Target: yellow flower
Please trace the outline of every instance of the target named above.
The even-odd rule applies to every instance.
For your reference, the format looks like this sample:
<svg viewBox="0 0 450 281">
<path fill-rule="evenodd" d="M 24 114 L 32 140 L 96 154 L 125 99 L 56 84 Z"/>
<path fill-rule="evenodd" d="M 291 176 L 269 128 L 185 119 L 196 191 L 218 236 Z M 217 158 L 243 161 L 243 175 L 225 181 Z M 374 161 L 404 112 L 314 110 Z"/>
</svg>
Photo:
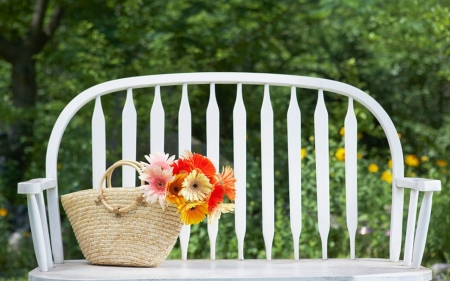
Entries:
<svg viewBox="0 0 450 281">
<path fill-rule="evenodd" d="M 363 154 L 359 152 L 357 154 L 357 158 L 360 159 L 364 158 L 363 157 Z"/>
<path fill-rule="evenodd" d="M 3 208 L 0 208 L 0 216 L 2 217 L 6 217 L 8 213 L 7 209 Z"/>
<path fill-rule="evenodd" d="M 399 139 L 401 139 L 402 135 L 403 134 L 399 133 L 398 134 Z"/>
<path fill-rule="evenodd" d="M 389 171 L 383 171 L 381 177 L 381 179 L 389 183 L 392 183 L 392 173 Z"/>
<path fill-rule="evenodd" d="M 340 135 L 343 136 L 345 135 L 345 129 L 346 128 L 342 127 L 339 132 Z"/>
<path fill-rule="evenodd" d="M 429 161 L 429 157 L 425 155 L 421 156 L 420 160 L 423 162 L 425 162 Z"/>
<path fill-rule="evenodd" d="M 419 164 L 419 160 L 417 156 L 415 155 L 410 154 L 405 157 L 405 161 L 406 165 L 414 167 L 417 167 Z"/>
<path fill-rule="evenodd" d="M 340 161 L 344 161 L 345 159 L 345 149 L 343 148 L 338 148 L 335 154 L 336 158 Z"/>
<path fill-rule="evenodd" d="M 392 168 L 392 160 L 391 158 L 388 162 L 388 167 L 391 168 Z"/>
<path fill-rule="evenodd" d="M 202 201 L 199 201 L 195 202 L 191 202 L 182 204 L 178 209 L 178 212 L 181 213 L 181 221 L 187 225 L 193 224 L 197 224 L 204 220 L 205 219 L 208 212 L 208 206 L 206 202 Z"/>
<path fill-rule="evenodd" d="M 301 159 L 304 159 L 308 154 L 306 148 L 302 148 L 301 151 L 300 156 L 301 154 Z"/>
<path fill-rule="evenodd" d="M 446 167 L 447 166 L 447 162 L 443 160 L 437 160 L 436 163 L 438 165 L 441 167 Z"/>
<path fill-rule="evenodd" d="M 372 173 L 376 173 L 379 169 L 378 165 L 377 165 L 373 163 L 369 165 L 368 170 Z"/>
</svg>

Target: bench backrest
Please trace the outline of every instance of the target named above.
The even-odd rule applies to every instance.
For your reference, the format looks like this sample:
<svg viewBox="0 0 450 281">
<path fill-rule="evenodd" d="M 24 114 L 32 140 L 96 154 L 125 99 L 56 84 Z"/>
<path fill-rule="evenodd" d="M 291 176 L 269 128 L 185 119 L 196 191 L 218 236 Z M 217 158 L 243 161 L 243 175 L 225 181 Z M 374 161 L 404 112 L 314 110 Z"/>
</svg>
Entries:
<svg viewBox="0 0 450 281">
<path fill-rule="evenodd" d="M 69 122 L 79 109 L 89 102 L 95 100 L 95 105 L 92 122 L 92 155 L 93 187 L 97 186 L 100 178 L 106 168 L 105 121 L 101 103 L 101 96 L 118 91 L 127 91 L 126 103 L 123 109 L 122 152 L 122 159 L 136 159 L 137 115 L 133 100 L 133 89 L 154 87 L 155 95 L 150 114 L 150 134 L 151 152 L 164 151 L 164 127 L 165 113 L 161 98 L 161 88 L 167 86 L 182 85 L 182 96 L 178 117 L 178 152 L 192 149 L 192 134 L 191 109 L 188 96 L 189 84 L 210 84 L 210 94 L 209 103 L 206 109 L 207 155 L 219 168 L 220 145 L 219 140 L 219 108 L 216 101 L 215 84 L 235 84 L 237 93 L 233 113 L 233 166 L 237 183 L 235 219 L 235 228 L 238 242 L 238 259 L 244 259 L 244 238 L 246 230 L 246 177 L 247 161 L 246 157 L 247 117 L 243 96 L 242 85 L 264 85 L 264 97 L 260 112 L 261 120 L 261 172 L 263 235 L 266 247 L 266 257 L 270 260 L 274 233 L 275 215 L 274 194 L 274 121 L 270 93 L 272 87 L 290 87 L 291 93 L 287 115 L 289 186 L 290 223 L 294 244 L 294 258 L 299 259 L 299 239 L 302 227 L 301 190 L 301 115 L 296 93 L 297 88 L 317 89 L 317 104 L 314 115 L 314 122 L 318 218 L 318 227 L 322 243 L 322 258 L 327 259 L 327 244 L 330 222 L 329 160 L 328 115 L 324 100 L 323 92 L 334 93 L 348 97 L 348 110 L 345 119 L 345 163 L 346 217 L 351 246 L 350 253 L 351 258 L 355 258 L 355 237 L 358 221 L 357 192 L 357 122 L 353 107 L 354 100 L 363 105 L 372 113 L 381 125 L 386 135 L 391 153 L 393 178 L 402 178 L 404 171 L 403 154 L 397 132 L 389 116 L 373 98 L 357 88 L 344 83 L 323 79 L 289 75 L 242 73 L 187 73 L 144 76 L 116 80 L 100 84 L 88 89 L 77 96 L 66 106 L 56 122 L 49 141 L 46 159 L 46 178 L 57 178 L 57 157 L 62 136 Z M 392 184 L 392 203 L 390 237 L 390 260 L 399 260 L 402 234 L 403 200 L 404 188 L 397 188 L 393 179 Z M 63 256 L 58 197 L 58 188 L 48 190 L 48 205 L 53 254 L 56 263 L 63 262 Z M 186 260 L 190 230 L 189 226 L 184 226 L 180 238 L 182 258 Z M 211 244 L 211 259 L 215 258 L 215 242 L 218 230 L 218 224 L 207 225 Z M 123 186 L 135 186 L 135 171 L 124 166 L 123 175 Z"/>
</svg>

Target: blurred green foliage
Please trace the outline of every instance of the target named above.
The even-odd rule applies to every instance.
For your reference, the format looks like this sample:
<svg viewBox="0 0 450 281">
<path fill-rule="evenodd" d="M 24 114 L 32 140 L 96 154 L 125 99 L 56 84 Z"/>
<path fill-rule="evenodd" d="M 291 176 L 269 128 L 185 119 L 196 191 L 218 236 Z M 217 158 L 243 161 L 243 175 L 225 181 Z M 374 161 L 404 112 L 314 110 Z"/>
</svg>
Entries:
<svg viewBox="0 0 450 281">
<path fill-rule="evenodd" d="M 16 167 L 13 159 L 0 158 L 5 169 L 0 171 L 0 208 L 8 213 L 0 218 L 0 242 L 0 271 L 0 277 L 21 276 L 36 265 L 26 222 L 25 197 L 16 195 L 16 186 L 9 183 L 7 170 L 19 172 L 23 180 L 45 176 L 45 150 L 52 127 L 62 109 L 74 96 L 93 85 L 113 79 L 138 75 L 200 71 L 233 71 L 283 73 L 335 79 L 359 87 L 378 100 L 391 117 L 400 134 L 405 156 L 416 155 L 419 164 L 406 167 L 405 175 L 441 179 L 444 191 L 435 194 L 429 232 L 423 265 L 450 261 L 450 217 L 446 208 L 450 198 L 447 188 L 449 182 L 448 169 L 450 142 L 450 13 L 448 0 L 359 1 L 355 0 L 205 1 L 196 0 L 160 1 L 81 1 L 75 1 L 50 1 L 49 9 L 60 3 L 65 9 L 64 17 L 49 44 L 35 57 L 38 89 L 32 146 L 26 147 L 25 153 L 30 156 L 26 167 Z M 382 129 L 370 113 L 357 103 L 355 110 L 358 121 L 360 159 L 358 163 L 359 234 L 357 234 L 357 257 L 389 257 L 390 184 L 380 178 L 389 172 L 389 150 Z M 246 258 L 264 258 L 265 253 L 261 230 L 259 114 L 263 92 L 262 87 L 244 86 L 244 101 L 247 107 L 248 149 Z M 347 107 L 346 100 L 335 95 L 325 94 L 330 122 L 330 183 L 332 220 L 328 246 L 329 257 L 347 257 L 349 246 L 345 217 L 344 163 L 335 152 L 344 147 L 341 131 Z M 306 153 L 302 163 L 302 199 L 303 221 L 300 248 L 300 258 L 318 258 L 322 253 L 317 228 L 313 126 L 312 118 L 316 100 L 315 91 L 298 90 L 298 99 L 302 113 L 302 145 Z M 93 105 L 88 103 L 70 122 L 62 140 L 59 155 L 59 186 L 61 194 L 91 187 L 90 121 Z M 275 121 L 276 166 L 276 217 L 273 258 L 292 258 L 293 250 L 289 221 L 286 143 L 286 115 L 289 98 L 289 88 L 271 90 Z M 121 158 L 121 112 L 125 97 L 123 92 L 102 98 L 107 122 L 107 165 Z M 31 18 L 32 0 L 17 6 L 15 1 L 2 1 L 0 5 L 0 34 L 7 38 L 25 32 Z M 221 144 L 222 164 L 232 160 L 232 114 L 236 89 L 228 85 L 217 85 L 218 101 L 221 112 Z M 12 105 L 11 65 L 0 59 L 0 133 L 7 133 L 10 123 L 26 114 Z M 154 90 L 134 90 L 139 124 L 138 155 L 149 154 L 149 116 Z M 166 87 L 161 90 L 166 113 L 167 152 L 178 154 L 174 144 L 181 91 L 180 87 Z M 232 214 L 221 218 L 217 247 L 217 258 L 237 258 L 237 245 Z M 209 258 L 206 222 L 192 227 L 189 258 Z M 62 221 L 66 260 L 83 257 L 62 210 Z M 193 150 L 201 152 L 206 138 L 204 129 L 205 111 L 193 113 L 193 135 L 201 144 Z M 189 86 L 189 96 L 192 107 L 207 108 L 208 86 Z M 176 245 L 169 258 L 180 258 L 180 252 Z M 10 239 L 16 232 L 21 238 L 17 243 L 11 243 Z M 406 191 L 405 208 L 409 200 Z"/>
</svg>

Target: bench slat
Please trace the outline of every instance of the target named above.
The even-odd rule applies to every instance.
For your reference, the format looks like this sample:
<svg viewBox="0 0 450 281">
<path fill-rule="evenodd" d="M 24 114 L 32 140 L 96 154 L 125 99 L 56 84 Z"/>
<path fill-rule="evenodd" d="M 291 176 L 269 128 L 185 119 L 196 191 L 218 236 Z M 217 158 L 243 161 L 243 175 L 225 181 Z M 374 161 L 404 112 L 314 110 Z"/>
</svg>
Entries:
<svg viewBox="0 0 450 281">
<path fill-rule="evenodd" d="M 322 245 L 322 259 L 327 259 L 327 243 L 330 226 L 330 211 L 329 188 L 329 159 L 328 114 L 326 108 L 322 89 L 319 89 L 318 100 L 314 116 L 315 143 L 316 159 L 316 175 L 317 193 L 318 215 L 318 221 L 319 229 Z"/>
<path fill-rule="evenodd" d="M 164 152 L 165 126 L 165 114 L 161 99 L 160 86 L 156 84 L 155 89 L 154 101 L 151 108 L 150 115 L 150 153 L 160 152 Z"/>
<path fill-rule="evenodd" d="M 357 120 L 354 112 L 353 99 L 349 97 L 348 102 L 348 108 L 344 123 L 345 133 L 344 139 L 345 141 L 345 170 L 346 192 L 346 209 L 347 225 L 350 241 L 350 255 L 351 259 L 355 259 L 355 239 L 358 221 L 357 196 Z"/>
<path fill-rule="evenodd" d="M 207 109 L 207 116 L 206 120 L 207 132 L 207 157 L 211 160 L 219 173 L 219 156 L 220 154 L 219 150 L 220 128 L 220 114 L 216 98 L 215 89 L 215 84 L 211 82 L 210 87 L 210 96 L 209 103 Z M 216 250 L 215 248 L 218 231 L 218 220 L 212 223 L 213 224 L 208 223 L 208 233 L 210 241 L 210 256 L 211 260 L 215 260 Z"/>
<path fill-rule="evenodd" d="M 237 89 L 237 93 L 235 105 L 233 111 L 233 134 L 234 168 L 235 178 L 239 180 L 236 181 L 235 220 L 235 227 L 238 244 L 238 260 L 244 260 L 244 240 L 246 229 L 246 173 L 247 169 L 246 164 L 246 136 L 246 121 L 247 123 L 246 111 L 243 100 L 242 91 L 242 84 L 238 82 Z"/>
<path fill-rule="evenodd" d="M 127 94 L 125 103 L 122 114 L 122 159 L 132 160 L 136 160 L 137 122 L 137 115 L 133 99 L 133 93 L 131 88 L 127 90 Z M 122 168 L 122 187 L 136 187 L 136 172 L 134 168 L 123 165 Z"/>
<path fill-rule="evenodd" d="M 105 125 L 105 120 L 101 102 L 100 96 L 96 96 L 94 110 L 92 120 L 92 159 L 93 187 L 97 188 L 100 180 L 103 174 L 106 170 L 106 158 Z M 102 186 L 104 187 L 105 183 L 103 182 Z"/>
<path fill-rule="evenodd" d="M 271 261 L 271 253 L 274 234 L 274 199 L 275 201 L 274 192 L 274 143 L 273 120 L 273 111 L 270 99 L 269 86 L 267 83 L 264 87 L 264 96 L 261 111 L 261 164 L 262 194 L 262 208 L 263 230 L 263 234 L 266 250 L 266 259 Z"/>
<path fill-rule="evenodd" d="M 301 112 L 297 101 L 296 86 L 291 86 L 291 97 L 287 115 L 288 139 L 288 151 L 289 173 L 289 189 L 290 211 L 290 225 L 293 238 L 294 250 L 294 259 L 299 260 L 299 242 L 302 226 L 301 190 Z"/>
<path fill-rule="evenodd" d="M 179 135 L 179 155 L 183 154 L 187 150 L 191 150 L 191 141 L 192 137 L 191 122 L 191 111 L 188 98 L 188 88 L 185 82 L 182 87 L 182 97 L 180 106 L 178 119 L 179 125 L 178 131 Z M 187 259 L 187 254 L 188 246 L 190 235 L 190 225 L 183 225 L 180 235 L 180 243 L 182 254 L 182 259 L 185 260 Z"/>
</svg>

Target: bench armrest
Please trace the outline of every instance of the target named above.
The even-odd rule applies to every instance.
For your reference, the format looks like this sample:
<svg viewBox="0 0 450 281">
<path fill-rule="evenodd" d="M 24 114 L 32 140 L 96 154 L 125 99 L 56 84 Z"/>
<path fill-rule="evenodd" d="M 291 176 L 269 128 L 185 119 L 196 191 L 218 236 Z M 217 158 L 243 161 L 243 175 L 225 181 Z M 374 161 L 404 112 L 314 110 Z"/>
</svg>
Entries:
<svg viewBox="0 0 450 281">
<path fill-rule="evenodd" d="M 422 260 L 431 213 L 432 197 L 434 191 L 441 191 L 441 180 L 436 180 L 421 178 L 396 178 L 395 183 L 398 188 L 411 188 L 407 227 L 405 241 L 404 259 L 403 262 L 405 266 L 411 266 L 414 268 L 419 268 Z M 417 228 L 414 232 L 415 226 L 419 192 L 424 192 L 422 203 L 420 208 L 419 217 L 417 223 Z"/>
<path fill-rule="evenodd" d="M 38 179 L 34 179 L 24 182 L 22 182 L 18 183 L 18 193 L 21 194 L 36 194 L 40 193 L 44 190 L 50 189 L 56 187 L 56 179 L 52 178 L 36 178 Z"/>
<path fill-rule="evenodd" d="M 397 178 L 395 181 L 397 187 L 408 188 L 419 191 L 427 192 L 428 191 L 440 191 L 441 189 L 441 181 L 439 180 L 428 179 L 422 178 Z"/>
</svg>

